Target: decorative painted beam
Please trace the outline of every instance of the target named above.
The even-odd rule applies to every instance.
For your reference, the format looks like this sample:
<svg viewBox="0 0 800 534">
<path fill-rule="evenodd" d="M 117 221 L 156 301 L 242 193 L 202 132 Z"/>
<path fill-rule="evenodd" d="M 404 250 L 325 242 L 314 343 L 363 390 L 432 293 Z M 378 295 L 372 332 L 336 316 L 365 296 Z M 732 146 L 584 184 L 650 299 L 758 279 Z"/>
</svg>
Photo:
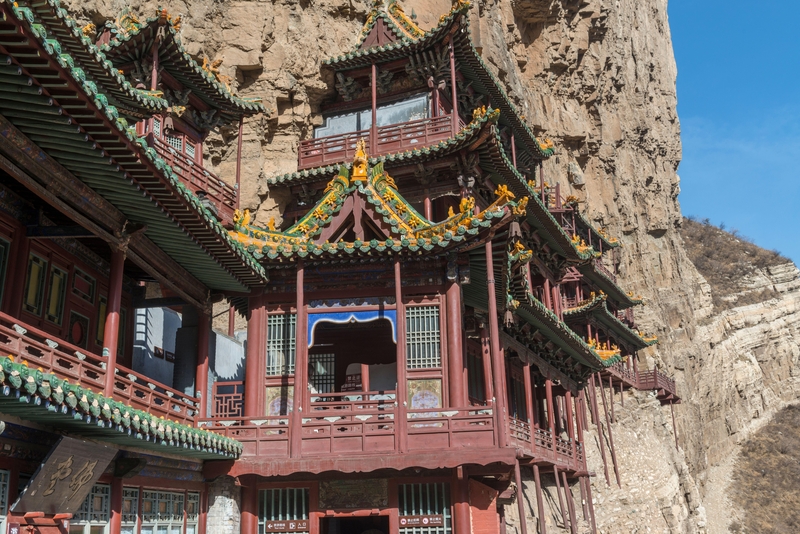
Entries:
<svg viewBox="0 0 800 534">
<path fill-rule="evenodd" d="M 81 226 L 49 226 L 27 225 L 26 236 L 30 239 L 50 239 L 66 237 L 73 238 L 81 238 L 94 237 L 94 234 Z"/>
</svg>

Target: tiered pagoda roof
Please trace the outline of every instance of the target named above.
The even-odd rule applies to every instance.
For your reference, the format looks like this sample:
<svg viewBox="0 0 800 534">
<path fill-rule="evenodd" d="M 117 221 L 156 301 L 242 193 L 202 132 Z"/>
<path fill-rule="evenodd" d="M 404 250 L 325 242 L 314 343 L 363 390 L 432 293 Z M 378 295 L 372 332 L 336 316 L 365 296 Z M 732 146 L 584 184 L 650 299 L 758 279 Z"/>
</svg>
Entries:
<svg viewBox="0 0 800 534">
<path fill-rule="evenodd" d="M 111 34 L 109 42 L 102 44 L 100 48 L 107 58 L 118 68 L 122 69 L 144 59 L 148 61 L 152 56 L 152 47 L 158 38 L 159 44 L 158 54 L 160 66 L 208 106 L 219 111 L 222 124 L 237 121 L 242 117 L 267 112 L 259 99 L 240 98 L 232 92 L 228 79 L 218 73 L 218 64 L 205 61 L 203 65 L 198 64 L 186 51 L 182 45 L 179 34 L 180 26 L 180 17 L 171 17 L 166 10 L 159 10 L 157 15 L 142 21 L 128 11 L 123 12 L 114 22 L 107 22 L 105 27 Z"/>
<path fill-rule="evenodd" d="M 340 167 L 339 174 L 329 183 L 323 196 L 311 210 L 295 224 L 284 231 L 274 230 L 274 223 L 265 229 L 249 225 L 249 213 L 238 214 L 231 236 L 266 263 L 343 256 L 373 256 L 380 253 L 409 255 L 430 253 L 435 255 L 468 250 L 491 238 L 499 227 L 504 226 L 514 218 L 524 216 L 527 197 L 517 201 L 504 185 L 496 191 L 497 200 L 480 213 L 474 214 L 474 199 L 462 199 L 458 213 L 452 212 L 444 222 L 435 223 L 422 216 L 399 193 L 393 179 L 384 169 L 383 161 L 370 167 L 362 139 L 350 170 L 344 165 Z M 377 229 L 386 233 L 385 237 L 380 239 L 329 242 L 327 238 L 335 229 L 336 221 L 348 216 L 356 208 L 354 197 L 363 199 L 365 209 L 374 213 L 372 219 Z"/>
<path fill-rule="evenodd" d="M 569 308 L 563 312 L 565 322 L 569 324 L 579 321 L 583 323 L 587 321 L 594 326 L 598 326 L 616 339 L 631 353 L 658 343 L 657 337 L 648 337 L 632 329 L 619 320 L 607 307 L 607 295 L 601 293 L 591 295 L 591 297 L 574 308 Z"/>
<path fill-rule="evenodd" d="M 3 75 L 15 91 L 0 91 L 1 134 L 19 153 L 11 154 L 41 170 L 35 176 L 40 180 L 65 180 L 81 190 L 84 200 L 99 197 L 100 201 L 86 204 L 94 209 L 87 212 L 125 227 L 138 228 L 142 234 L 132 238 L 129 256 L 155 244 L 204 285 L 215 291 L 243 291 L 266 282 L 266 272 L 227 232 L 171 169 L 135 131 L 105 92 L 107 84 L 116 84 L 118 95 L 132 90 L 116 78 L 102 55 L 74 33 L 74 21 L 53 4 L 39 4 L 36 9 L 3 0 L 0 4 L 0 46 L 9 57 Z M 42 150 L 30 153 L 28 140 Z M 198 300 L 205 300 L 207 295 L 195 295 Z M 60 45 L 61 36 L 70 44 Z"/>
</svg>

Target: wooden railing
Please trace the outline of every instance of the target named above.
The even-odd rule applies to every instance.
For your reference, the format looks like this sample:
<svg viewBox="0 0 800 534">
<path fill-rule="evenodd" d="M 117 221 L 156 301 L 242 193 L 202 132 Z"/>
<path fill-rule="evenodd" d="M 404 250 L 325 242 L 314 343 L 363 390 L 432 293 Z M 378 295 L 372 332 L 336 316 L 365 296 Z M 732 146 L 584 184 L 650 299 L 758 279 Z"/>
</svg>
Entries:
<svg viewBox="0 0 800 534">
<path fill-rule="evenodd" d="M 224 224 L 232 222 L 234 211 L 237 207 L 237 191 L 235 187 L 223 181 L 216 175 L 207 170 L 200 164 L 195 163 L 190 157 L 176 150 L 152 134 L 148 136 L 148 143 L 155 149 L 159 156 L 167 162 L 173 170 L 189 188 L 195 194 L 202 192 L 217 208 L 220 221 Z"/>
<path fill-rule="evenodd" d="M 556 437 L 555 441 L 549 430 L 538 428 L 531 429 L 529 423 L 509 417 L 509 431 L 512 442 L 524 452 L 535 458 L 541 458 L 575 470 L 580 469 L 583 462 L 583 449 L 579 441 L 574 443 L 575 448 L 573 453 L 573 442 Z"/>
<path fill-rule="evenodd" d="M 625 382 L 627 386 L 634 387 L 638 389 L 642 389 L 640 386 L 640 379 L 634 370 L 629 368 L 626 363 L 618 362 L 604 370 L 608 372 Z"/>
<path fill-rule="evenodd" d="M 242 417 L 244 414 L 244 382 L 238 381 L 230 381 L 226 382 L 214 382 L 214 410 L 213 415 L 218 418 L 231 418 Z"/>
<path fill-rule="evenodd" d="M 662 389 L 674 395 L 678 393 L 677 392 L 675 380 L 655 369 L 648 371 L 639 372 L 639 389 L 644 390 L 657 390 Z"/>
<path fill-rule="evenodd" d="M 359 139 L 365 139 L 367 153 L 372 157 L 411 149 L 427 147 L 454 136 L 452 115 L 421 119 L 393 125 L 377 127 L 377 147 L 371 147 L 370 138 L 370 129 L 301 141 L 298 152 L 298 170 L 351 161 L 355 154 L 356 144 Z"/>
<path fill-rule="evenodd" d="M 339 415 L 345 412 L 362 413 L 362 410 L 393 410 L 395 405 L 395 391 L 374 391 L 370 392 L 348 392 L 326 393 L 311 393 L 310 411 L 314 416 L 319 412 L 335 412 L 330 415 Z"/>
<path fill-rule="evenodd" d="M 599 258 L 594 261 L 596 269 L 600 272 L 606 275 L 609 279 L 615 283 L 617 282 L 617 278 L 615 274 L 614 274 L 607 268 L 605 266 Z"/>
<path fill-rule="evenodd" d="M 107 358 L 93 354 L 83 349 L 68 343 L 0 312 L 0 354 L 13 356 L 16 361 L 24 361 L 32 368 L 42 368 L 45 373 L 49 373 L 95 391 L 103 392 L 107 370 Z M 155 415 L 189 424 L 194 421 L 198 400 L 170 387 L 154 382 L 145 376 L 125 367 L 117 365 L 115 371 L 114 389 L 112 396 L 115 400 L 126 403 L 133 407 Z"/>
</svg>

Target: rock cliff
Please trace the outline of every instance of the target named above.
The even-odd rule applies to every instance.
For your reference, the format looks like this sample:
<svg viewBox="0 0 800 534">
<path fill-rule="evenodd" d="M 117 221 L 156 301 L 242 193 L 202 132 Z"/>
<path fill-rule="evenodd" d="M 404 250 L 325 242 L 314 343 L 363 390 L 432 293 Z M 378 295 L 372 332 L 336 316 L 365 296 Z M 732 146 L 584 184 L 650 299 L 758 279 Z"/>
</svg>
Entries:
<svg viewBox="0 0 800 534">
<path fill-rule="evenodd" d="M 627 393 L 624 407 L 616 400 L 617 422 L 612 424 L 623 485 L 606 487 L 596 432 L 587 439 L 599 527 L 602 532 L 696 532 L 724 528 L 726 514 L 716 505 L 725 499 L 713 492 L 712 471 L 735 451 L 737 442 L 755 425 L 800 393 L 799 371 L 800 285 L 793 265 L 770 268 L 751 281 L 777 290 L 776 299 L 716 313 L 709 287 L 687 256 L 680 232 L 679 179 L 676 171 L 681 157 L 680 129 L 676 111 L 676 71 L 665 0 L 475 0 L 473 29 L 485 57 L 535 131 L 553 139 L 559 151 L 545 166 L 546 180 L 585 201 L 591 220 L 622 240 L 617 258 L 622 285 L 646 297 L 647 306 L 636 311 L 642 330 L 658 334 L 661 344 L 642 353 L 643 366 L 658 365 L 676 376 L 683 403 L 675 407 L 680 449 L 675 449 L 669 411 L 647 393 Z M 234 87 L 244 96 L 260 96 L 273 113 L 246 121 L 243 151 L 243 206 L 253 209 L 257 223 L 265 224 L 285 199 L 265 185 L 267 175 L 295 170 L 298 140 L 310 136 L 313 125 L 322 123 L 318 106 L 333 90 L 332 80 L 320 76 L 320 60 L 350 50 L 369 9 L 368 0 L 254 0 L 214 1 L 68 0 L 63 3 L 80 19 L 101 23 L 128 7 L 143 15 L 153 14 L 159 5 L 183 16 L 183 38 L 193 56 L 223 60 L 221 72 L 234 78 Z M 208 162 L 222 177 L 232 177 L 236 158 L 235 131 L 223 131 L 211 138 Z M 403 6 L 426 29 L 451 7 L 449 0 L 404 0 Z M 508 506 L 509 533 L 516 527 L 516 506 Z M 703 502 L 709 499 L 711 524 L 707 522 Z M 557 531 L 553 514 L 550 527 Z"/>
</svg>

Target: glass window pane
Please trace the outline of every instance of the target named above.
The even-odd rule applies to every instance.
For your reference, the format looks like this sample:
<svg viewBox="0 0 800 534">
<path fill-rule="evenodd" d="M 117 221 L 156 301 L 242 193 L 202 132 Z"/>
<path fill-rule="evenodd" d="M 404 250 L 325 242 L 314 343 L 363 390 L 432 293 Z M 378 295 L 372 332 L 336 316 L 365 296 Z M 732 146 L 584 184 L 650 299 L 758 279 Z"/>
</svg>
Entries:
<svg viewBox="0 0 800 534">
<path fill-rule="evenodd" d="M 358 115 L 354 112 L 333 116 L 325 118 L 325 125 L 315 129 L 314 137 L 317 138 L 354 132 L 358 130 Z M 361 129 L 364 129 L 363 124 Z"/>
<path fill-rule="evenodd" d="M 425 93 L 408 99 L 379 106 L 377 112 L 377 122 L 379 127 L 407 122 L 428 117 L 428 96 Z"/>
</svg>

